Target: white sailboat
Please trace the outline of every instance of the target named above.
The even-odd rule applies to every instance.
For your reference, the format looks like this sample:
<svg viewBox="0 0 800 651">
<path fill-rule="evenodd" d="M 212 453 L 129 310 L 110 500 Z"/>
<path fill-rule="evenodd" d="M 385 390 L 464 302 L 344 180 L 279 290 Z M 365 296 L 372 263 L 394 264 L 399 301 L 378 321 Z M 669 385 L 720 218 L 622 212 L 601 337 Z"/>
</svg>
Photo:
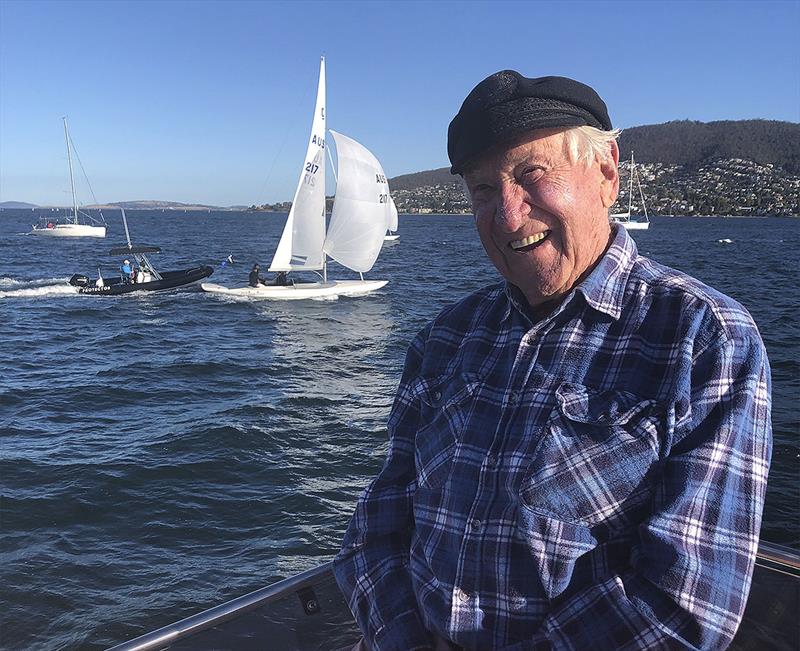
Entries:
<svg viewBox="0 0 800 651">
<path fill-rule="evenodd" d="M 614 213 L 609 216 L 610 222 L 620 224 L 627 230 L 644 230 L 648 229 L 650 224 L 644 199 L 639 175 L 635 164 L 633 150 L 631 156 L 629 175 L 628 210 L 622 213 Z M 632 212 L 633 188 L 634 178 L 636 182 L 644 215 L 644 220 L 632 219 Z"/>
<path fill-rule="evenodd" d="M 353 139 L 330 130 L 336 144 L 338 167 L 336 194 L 329 226 L 326 233 L 325 204 L 325 60 L 321 58 L 316 104 L 308 148 L 290 211 L 280 240 L 269 269 L 273 272 L 308 271 L 318 272 L 319 282 L 293 282 L 282 285 L 258 284 L 254 286 L 231 288 L 205 282 L 201 286 L 206 292 L 279 300 L 290 300 L 360 295 L 374 291 L 386 285 L 386 280 L 364 280 L 363 274 L 371 269 L 380 251 L 387 228 L 390 224 L 393 205 L 383 169 L 373 154 Z M 360 280 L 332 280 L 328 278 L 327 257 L 362 275 Z"/>
<path fill-rule="evenodd" d="M 72 163 L 71 144 L 66 117 L 62 117 L 64 128 L 68 159 L 72 199 L 72 215 L 64 221 L 59 221 L 51 219 L 43 219 L 37 224 L 33 225 L 30 234 L 59 237 L 105 237 L 107 226 L 101 212 L 101 221 L 96 220 L 89 215 L 79 210 L 76 196 Z"/>
<path fill-rule="evenodd" d="M 384 237 L 384 243 L 394 243 L 398 241 L 400 236 L 396 232 L 398 229 L 398 212 L 394 201 L 390 197 L 391 205 L 391 216 L 386 235 Z"/>
</svg>

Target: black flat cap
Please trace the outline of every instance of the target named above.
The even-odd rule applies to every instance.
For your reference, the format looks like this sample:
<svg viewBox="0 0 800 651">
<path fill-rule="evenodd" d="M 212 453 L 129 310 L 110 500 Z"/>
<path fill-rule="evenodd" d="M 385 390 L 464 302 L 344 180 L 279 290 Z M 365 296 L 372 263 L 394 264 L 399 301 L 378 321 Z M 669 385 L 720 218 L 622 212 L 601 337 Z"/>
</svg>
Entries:
<svg viewBox="0 0 800 651">
<path fill-rule="evenodd" d="M 605 103 L 592 88 L 582 83 L 568 78 L 555 76 L 528 78 L 513 70 L 504 70 L 491 75 L 482 81 L 469 93 L 448 129 L 448 153 L 452 167 L 451 173 L 460 175 L 466 162 L 495 145 L 508 141 L 521 133 L 537 129 L 583 126 L 592 126 L 602 130 L 611 130 L 612 126 Z"/>
</svg>

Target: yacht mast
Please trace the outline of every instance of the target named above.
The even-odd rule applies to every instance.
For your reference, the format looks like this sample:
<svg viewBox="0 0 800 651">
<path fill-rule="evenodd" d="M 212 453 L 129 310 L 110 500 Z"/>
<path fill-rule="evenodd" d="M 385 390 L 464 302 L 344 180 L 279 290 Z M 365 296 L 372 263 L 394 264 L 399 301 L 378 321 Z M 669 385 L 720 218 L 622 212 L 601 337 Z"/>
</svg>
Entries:
<svg viewBox="0 0 800 651">
<path fill-rule="evenodd" d="M 70 177 L 71 189 L 73 205 L 73 223 L 78 225 L 78 211 L 74 183 L 73 169 L 71 157 L 70 141 L 68 132 L 67 119 L 66 117 L 62 117 L 64 125 L 66 145 L 67 147 L 68 158 Z"/>
<path fill-rule="evenodd" d="M 635 168 L 634 163 L 634 153 L 632 149 L 631 156 L 631 160 L 629 172 L 629 198 L 628 219 L 630 219 L 632 212 L 633 181 L 634 172 Z"/>
</svg>

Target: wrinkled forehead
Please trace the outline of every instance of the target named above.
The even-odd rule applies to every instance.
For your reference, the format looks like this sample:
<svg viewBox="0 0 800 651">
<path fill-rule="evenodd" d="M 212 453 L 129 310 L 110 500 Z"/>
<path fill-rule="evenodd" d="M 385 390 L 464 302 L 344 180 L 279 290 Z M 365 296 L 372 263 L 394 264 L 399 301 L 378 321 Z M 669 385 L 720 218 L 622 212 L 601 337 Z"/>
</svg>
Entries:
<svg viewBox="0 0 800 651">
<path fill-rule="evenodd" d="M 493 170 L 499 170 L 506 166 L 515 164 L 521 160 L 528 159 L 550 164 L 567 158 L 568 152 L 565 135 L 567 128 L 553 128 L 527 131 L 488 149 L 464 164 L 461 175 L 465 179 L 480 172 L 489 172 Z"/>
</svg>

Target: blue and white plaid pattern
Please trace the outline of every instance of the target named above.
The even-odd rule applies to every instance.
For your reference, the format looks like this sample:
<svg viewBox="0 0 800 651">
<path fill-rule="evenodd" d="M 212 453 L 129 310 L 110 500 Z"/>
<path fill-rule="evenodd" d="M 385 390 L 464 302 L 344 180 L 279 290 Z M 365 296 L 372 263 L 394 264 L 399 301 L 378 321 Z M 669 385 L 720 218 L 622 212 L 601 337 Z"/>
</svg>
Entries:
<svg viewBox="0 0 800 651">
<path fill-rule="evenodd" d="M 734 636 L 745 607 L 756 553 L 771 450 L 769 366 L 757 328 L 743 307 L 696 280 L 639 256 L 631 238 L 619 228 L 611 247 L 589 277 L 547 318 L 533 324 L 515 288 L 501 284 L 480 291 L 443 311 L 412 343 L 389 421 L 390 446 L 384 467 L 361 497 L 334 565 L 337 579 L 363 632 L 375 651 L 433 649 L 432 632 L 469 650 L 723 649 Z"/>
</svg>

